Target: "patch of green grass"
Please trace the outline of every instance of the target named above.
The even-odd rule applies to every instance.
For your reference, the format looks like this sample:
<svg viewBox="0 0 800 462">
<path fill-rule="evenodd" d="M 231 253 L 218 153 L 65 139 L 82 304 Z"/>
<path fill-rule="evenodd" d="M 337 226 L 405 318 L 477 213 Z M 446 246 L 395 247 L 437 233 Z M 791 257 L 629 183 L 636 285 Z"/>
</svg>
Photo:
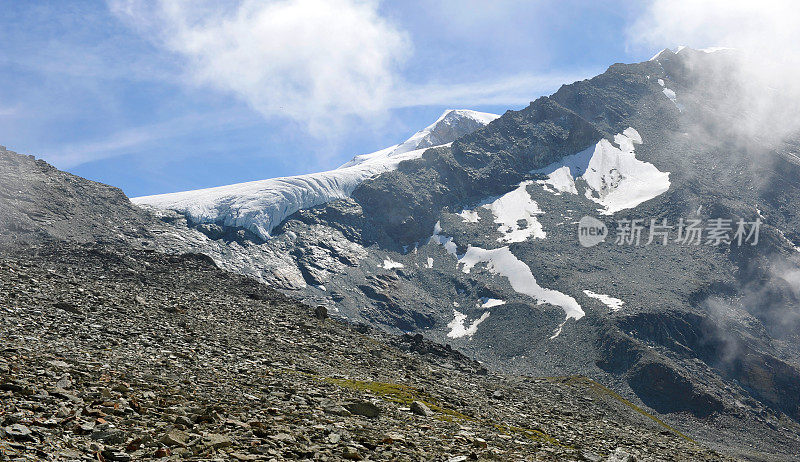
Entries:
<svg viewBox="0 0 800 462">
<path fill-rule="evenodd" d="M 416 400 L 424 402 L 430 406 L 432 399 L 430 396 L 413 387 L 396 383 L 378 382 L 362 381 L 351 379 L 329 378 L 324 378 L 323 381 L 345 388 L 354 390 L 370 392 L 385 400 L 401 404 L 407 405 Z"/>
<path fill-rule="evenodd" d="M 560 447 L 571 448 L 571 446 L 562 444 L 554 438 L 546 434 L 540 430 L 530 429 L 521 427 L 501 425 L 499 424 L 493 424 L 493 426 L 498 432 L 509 435 L 513 435 L 514 434 L 526 437 L 529 439 L 536 441 L 546 441 L 551 444 Z"/>
<path fill-rule="evenodd" d="M 582 376 L 569 376 L 567 377 L 553 377 L 548 379 L 555 380 L 559 380 L 570 385 L 581 385 L 588 388 L 597 394 L 608 396 L 618 401 L 639 414 L 655 422 L 659 425 L 673 433 L 690 442 L 695 443 L 697 442 L 673 427 L 669 425 L 657 417 L 649 413 L 612 390 L 593 380 Z"/>
<path fill-rule="evenodd" d="M 568 447 L 560 443 L 554 438 L 539 430 L 500 424 L 484 419 L 476 418 L 446 407 L 430 395 L 416 388 L 406 385 L 383 382 L 360 381 L 352 379 L 324 378 L 323 381 L 345 388 L 371 393 L 386 401 L 408 406 L 414 401 L 419 401 L 424 403 L 436 413 L 435 418 L 441 421 L 449 422 L 462 421 L 480 423 L 493 428 L 502 434 L 522 436 L 535 441 L 545 441 L 553 445 Z"/>
</svg>

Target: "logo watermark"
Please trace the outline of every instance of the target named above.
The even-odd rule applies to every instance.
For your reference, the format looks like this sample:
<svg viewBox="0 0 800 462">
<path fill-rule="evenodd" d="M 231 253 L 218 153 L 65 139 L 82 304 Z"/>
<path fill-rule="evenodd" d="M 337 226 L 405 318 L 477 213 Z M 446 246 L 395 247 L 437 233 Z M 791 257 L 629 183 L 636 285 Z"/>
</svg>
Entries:
<svg viewBox="0 0 800 462">
<path fill-rule="evenodd" d="M 649 219 L 625 219 L 616 221 L 616 233 L 613 243 L 619 246 L 627 245 L 632 246 L 667 245 L 672 244 L 701 246 L 699 245 L 717 246 L 734 244 L 738 246 L 749 245 L 754 246 L 758 244 L 762 220 L 746 221 L 742 219 L 711 218 L 706 220 L 681 218 L 674 224 L 670 224 L 667 218 L 651 218 Z M 594 217 L 584 216 L 578 223 L 578 241 L 584 247 L 591 247 L 605 241 L 609 232 L 606 224 Z"/>
<path fill-rule="evenodd" d="M 589 216 L 584 216 L 578 223 L 578 235 L 579 243 L 584 247 L 592 247 L 604 241 L 608 234 L 608 228 L 604 223 L 596 218 Z"/>
</svg>

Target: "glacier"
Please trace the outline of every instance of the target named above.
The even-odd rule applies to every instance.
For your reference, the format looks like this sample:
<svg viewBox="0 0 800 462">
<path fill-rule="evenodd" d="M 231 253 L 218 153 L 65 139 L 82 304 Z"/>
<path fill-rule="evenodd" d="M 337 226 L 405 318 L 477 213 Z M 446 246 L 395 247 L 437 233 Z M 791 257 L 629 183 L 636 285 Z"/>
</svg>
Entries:
<svg viewBox="0 0 800 462">
<path fill-rule="evenodd" d="M 418 132 L 402 143 L 368 154 L 358 155 L 335 170 L 296 176 L 275 178 L 203 189 L 131 198 L 132 202 L 137 205 L 173 210 L 184 215 L 193 223 L 216 223 L 221 225 L 248 229 L 264 239 L 269 239 L 274 228 L 295 212 L 334 200 L 346 198 L 363 182 L 380 174 L 395 169 L 403 161 L 420 157 L 428 148 L 448 145 L 457 138 L 481 128 L 496 119 L 499 115 L 468 110 L 451 110 L 444 112 L 433 124 Z"/>
</svg>

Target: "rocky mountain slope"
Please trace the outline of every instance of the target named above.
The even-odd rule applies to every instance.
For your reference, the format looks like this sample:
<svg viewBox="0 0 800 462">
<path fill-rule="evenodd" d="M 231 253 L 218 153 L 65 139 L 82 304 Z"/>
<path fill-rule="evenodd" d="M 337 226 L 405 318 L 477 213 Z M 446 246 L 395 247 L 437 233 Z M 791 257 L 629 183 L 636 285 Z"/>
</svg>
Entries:
<svg viewBox="0 0 800 462">
<path fill-rule="evenodd" d="M 725 460 L 597 383 L 582 377 L 527 378 L 498 375 L 456 352 L 413 335 L 400 337 L 326 318 L 324 311 L 301 305 L 251 279 L 220 271 L 207 257 L 196 255 L 171 256 L 118 245 L 78 245 L 62 241 L 4 251 L 0 258 L 0 339 L 0 457 L 4 460 L 333 460 L 610 460 Z"/>
<path fill-rule="evenodd" d="M 7 460 L 345 460 L 669 460 L 676 454 L 688 460 L 727 460 L 596 382 L 580 376 L 535 378 L 497 374 L 454 350 L 415 335 L 398 336 L 328 318 L 325 308 L 302 305 L 255 280 L 219 270 L 208 257 L 198 254 L 168 255 L 147 248 L 168 242 L 175 252 L 180 235 L 146 212 L 131 206 L 119 190 L 67 174 L 31 157 L 3 150 L 0 157 L 3 166 L 0 274 L 0 458 Z"/>
<path fill-rule="evenodd" d="M 349 197 L 298 211 L 272 230 L 268 241 L 250 238 L 259 229 L 222 222 L 197 224 L 191 214 L 167 208 L 158 212 L 173 227 L 162 236 L 181 236 L 181 245 L 211 256 L 219 266 L 262 280 L 309 304 L 327 306 L 332 315 L 397 333 L 414 332 L 447 344 L 496 370 L 539 375 L 582 374 L 612 386 L 616 391 L 712 445 L 740 454 L 796 453 L 800 446 L 800 357 L 799 229 L 800 129 L 789 127 L 789 136 L 764 136 L 768 127 L 752 132 L 732 71 L 737 55 L 732 50 L 666 50 L 645 63 L 616 64 L 595 78 L 567 85 L 551 96 L 538 99 L 520 111 L 512 111 L 447 146 L 433 148 L 356 187 Z M 592 247 L 581 247 L 575 228 L 585 215 L 608 225 L 607 240 Z M 733 236 L 738 222 L 760 225 L 758 243 L 747 228 L 741 246 Z M 706 229 L 714 223 L 731 226 L 728 240 L 714 242 Z M 625 221 L 642 225 L 640 239 L 618 239 Z M 704 230 L 697 244 L 685 238 L 686 224 L 698 220 Z M 649 240 L 650 223 L 673 226 Z"/>
<path fill-rule="evenodd" d="M 21 155 L 0 146 L 0 228 L 0 246 L 29 242 L 38 242 L 44 238 L 65 239 L 79 242 L 118 241 L 149 235 L 149 231 L 157 222 L 130 202 L 121 190 L 107 185 L 89 181 L 59 170 L 33 156 Z"/>
</svg>

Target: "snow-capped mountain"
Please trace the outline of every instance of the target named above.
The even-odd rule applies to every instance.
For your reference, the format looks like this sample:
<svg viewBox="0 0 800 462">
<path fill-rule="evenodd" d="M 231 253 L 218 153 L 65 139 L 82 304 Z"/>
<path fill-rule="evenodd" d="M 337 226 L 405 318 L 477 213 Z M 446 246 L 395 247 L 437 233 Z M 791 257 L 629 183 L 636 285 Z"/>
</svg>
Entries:
<svg viewBox="0 0 800 462">
<path fill-rule="evenodd" d="M 648 62 L 613 65 L 600 76 L 562 86 L 556 93 L 499 116 L 453 110 L 404 143 L 353 160 L 331 172 L 138 199 L 147 209 L 121 205 L 121 192 L 64 178 L 20 156 L 7 169 L 38 180 L 29 190 L 36 201 L 21 203 L 6 220 L 11 227 L 41 228 L 50 236 L 64 236 L 65 215 L 81 217 L 102 201 L 102 213 L 91 215 L 85 229 L 100 228 L 105 239 L 124 239 L 148 249 L 208 254 L 220 267 L 260 280 L 312 306 L 326 306 L 331 316 L 397 333 L 413 333 L 447 344 L 495 369 L 539 376 L 587 375 L 696 439 L 744 457 L 781 460 L 800 451 L 800 251 L 800 126 L 792 137 L 762 136 L 740 128 L 741 101 L 724 96 L 737 93 L 736 81 L 729 78 L 731 51 L 683 49 L 663 51 Z M 738 245 L 733 233 L 738 221 L 760 222 L 760 238 Z M 583 246 L 577 229 L 585 217 L 604 233 L 593 246 Z M 0 196 L 16 194 L 25 182 L 1 178 Z M 106 199 L 62 204 L 61 195 L 81 197 L 88 192 Z M 701 222 L 701 239 L 689 240 L 685 224 Z M 729 241 L 714 243 L 714 222 L 718 231 L 730 226 Z M 639 237 L 621 231 L 638 225 Z M 159 220 L 147 219 L 145 210 L 157 213 Z M 38 192 L 55 189 L 51 199 Z"/>
<path fill-rule="evenodd" d="M 183 214 L 191 221 L 197 223 L 214 223 L 230 227 L 238 227 L 248 229 L 264 239 L 268 239 L 273 229 L 295 212 L 334 200 L 347 198 L 365 180 L 394 169 L 403 161 L 418 158 L 427 148 L 447 145 L 459 137 L 475 130 L 496 119 L 498 115 L 467 110 L 447 110 L 431 125 L 416 133 L 404 142 L 369 154 L 359 155 L 335 170 L 304 175 L 277 178 L 183 192 L 132 198 L 133 203 L 173 210 Z"/>
<path fill-rule="evenodd" d="M 800 167 L 797 141 L 765 142 L 730 133 L 741 108 L 731 99 L 718 100 L 713 88 L 737 91 L 726 75 L 733 50 L 665 50 L 644 63 L 616 64 L 597 77 L 568 85 L 522 109 L 499 116 L 453 110 L 402 144 L 356 158 L 332 172 L 136 200 L 159 207 L 185 245 L 211 256 L 220 266 L 258 278 L 310 304 L 327 306 L 332 315 L 393 331 L 416 332 L 451 345 L 496 368 L 541 375 L 585 374 L 614 385 L 617 391 L 691 431 L 713 421 L 714 432 L 703 437 L 719 442 L 742 437 L 741 419 L 785 442 L 800 417 L 800 336 L 800 292 L 791 276 L 800 266 L 797 249 L 800 237 Z M 676 244 L 678 222 L 758 219 L 764 222 L 759 246 L 709 245 Z M 608 227 L 608 235 L 594 247 L 581 247 L 575 229 L 585 215 Z M 643 224 L 640 240 L 615 239 L 614 233 L 625 220 Z M 650 221 L 672 224 L 667 246 L 660 237 L 647 243 Z M 260 243 L 229 233 L 243 227 L 270 239 Z"/>
</svg>

